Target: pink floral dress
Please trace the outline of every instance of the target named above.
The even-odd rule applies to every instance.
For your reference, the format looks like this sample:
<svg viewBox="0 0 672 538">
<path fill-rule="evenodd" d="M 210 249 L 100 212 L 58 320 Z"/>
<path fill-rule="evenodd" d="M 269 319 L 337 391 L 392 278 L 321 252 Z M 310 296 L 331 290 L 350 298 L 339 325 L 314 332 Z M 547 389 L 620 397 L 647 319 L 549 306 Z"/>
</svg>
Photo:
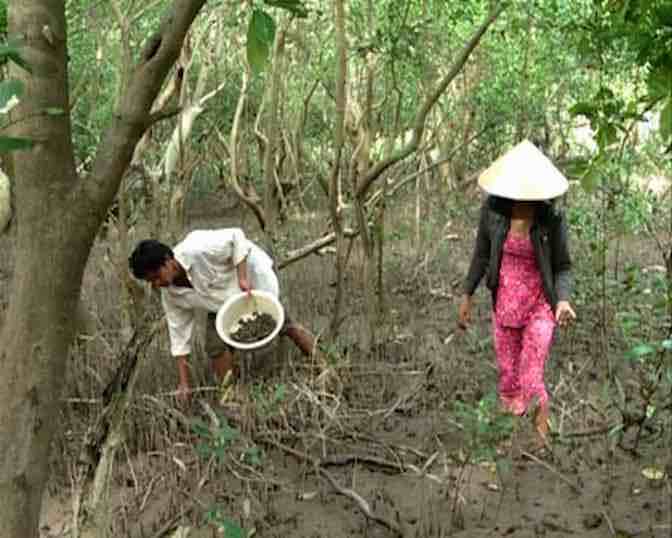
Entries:
<svg viewBox="0 0 672 538">
<path fill-rule="evenodd" d="M 498 390 L 502 406 L 516 414 L 524 414 L 532 404 L 547 405 L 548 396 L 544 383 L 544 365 L 550 349 L 556 324 L 553 313 L 544 293 L 541 274 L 538 268 L 530 236 L 520 237 L 509 232 L 503 247 L 493 324 L 494 342 L 499 374 Z"/>
</svg>

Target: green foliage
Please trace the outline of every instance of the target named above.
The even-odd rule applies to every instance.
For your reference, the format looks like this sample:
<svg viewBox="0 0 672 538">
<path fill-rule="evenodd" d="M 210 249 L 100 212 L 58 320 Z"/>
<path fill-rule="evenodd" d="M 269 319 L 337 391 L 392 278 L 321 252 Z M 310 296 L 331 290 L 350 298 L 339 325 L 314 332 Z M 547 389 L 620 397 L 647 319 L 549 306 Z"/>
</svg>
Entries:
<svg viewBox="0 0 672 538">
<path fill-rule="evenodd" d="M 499 443 L 510 437 L 513 431 L 514 419 L 510 414 L 505 414 L 499 411 L 497 395 L 492 393 L 477 402 L 476 406 L 471 406 L 463 402 L 456 402 L 456 418 L 463 425 L 469 456 L 474 462 L 496 459 L 496 450 Z"/>
<path fill-rule="evenodd" d="M 25 150 L 32 148 L 34 144 L 31 140 L 23 138 L 0 136 L 0 153 L 5 153 L 14 151 Z"/>
<path fill-rule="evenodd" d="M 8 23 L 7 14 L 8 7 L 7 0 L 0 0 L 0 38 L 6 38 L 7 32 L 7 27 Z"/>
<path fill-rule="evenodd" d="M 268 60 L 275 36 L 276 28 L 275 22 L 269 14 L 262 10 L 254 8 L 250 21 L 247 34 L 247 59 L 251 69 L 254 74 L 259 74 L 264 70 Z"/>
<path fill-rule="evenodd" d="M 226 516 L 223 510 L 219 507 L 215 507 L 206 513 L 206 519 L 208 523 L 215 526 L 224 538 L 247 538 L 248 532 L 232 519 Z"/>
<path fill-rule="evenodd" d="M 5 109 L 9 105 L 11 100 L 17 100 L 23 94 L 24 86 L 20 80 L 9 79 L 0 82 L 0 110 Z"/>
<path fill-rule="evenodd" d="M 597 2 L 593 4 L 591 16 L 585 20 L 586 31 L 581 33 L 582 39 L 579 48 L 586 62 L 598 68 L 603 78 L 613 80 L 619 75 L 630 78 L 632 92 L 618 104 L 612 99 L 604 100 L 598 95 L 591 102 L 575 107 L 574 114 L 585 114 L 594 123 L 598 113 L 602 116 L 600 123 L 603 139 L 598 141 L 601 150 L 614 141 L 614 131 L 622 122 L 624 112 L 634 118 L 657 103 L 663 103 L 663 117 L 661 122 L 660 135 L 668 141 L 672 135 L 671 115 L 672 87 L 672 4 L 667 0 L 650 0 L 646 2 L 638 2 L 627 0 L 618 0 L 614 2 Z M 635 80 L 639 72 L 644 74 L 645 83 L 643 87 L 636 87 Z"/>
<path fill-rule="evenodd" d="M 281 383 L 268 387 L 263 384 L 259 383 L 252 386 L 252 397 L 255 403 L 257 413 L 263 418 L 268 418 L 274 416 L 279 412 L 280 406 L 285 400 L 286 396 L 286 385 Z"/>
<path fill-rule="evenodd" d="M 308 10 L 304 4 L 299 0 L 264 0 L 264 3 L 272 7 L 279 8 L 285 10 L 289 12 L 294 16 L 301 18 L 306 18 L 308 15 Z"/>
<path fill-rule="evenodd" d="M 666 102 L 661 112 L 660 121 L 660 133 L 662 138 L 666 140 L 672 138 L 672 97 L 669 97 Z"/>
<path fill-rule="evenodd" d="M 191 426 L 194 433 L 200 437 L 201 441 L 196 447 L 196 451 L 203 457 L 215 456 L 219 461 L 224 459 L 232 443 L 240 437 L 240 431 L 230 426 L 226 418 L 222 415 L 218 415 L 218 425 L 210 425 L 199 419 L 195 419 Z"/>
<path fill-rule="evenodd" d="M 244 451 L 243 456 L 243 460 L 249 465 L 256 467 L 261 466 L 262 462 L 263 451 L 257 446 L 252 446 Z"/>
<path fill-rule="evenodd" d="M 20 53 L 20 48 L 18 45 L 10 43 L 0 44 L 0 65 L 3 65 L 10 61 L 22 68 L 28 72 L 31 72 L 31 69 L 27 62 L 23 59 Z"/>
<path fill-rule="evenodd" d="M 13 79 L 0 81 L 0 115 L 6 115 L 13 106 L 18 102 L 24 91 L 24 87 L 21 81 Z M 3 44 L 0 48 L 0 65 L 10 61 L 30 72 L 30 68 L 21 56 L 19 49 L 13 45 Z M 0 136 L 0 153 L 29 149 L 33 146 L 32 140 L 23 138 Z M 2 11 L 0 8 L 0 15 Z"/>
</svg>

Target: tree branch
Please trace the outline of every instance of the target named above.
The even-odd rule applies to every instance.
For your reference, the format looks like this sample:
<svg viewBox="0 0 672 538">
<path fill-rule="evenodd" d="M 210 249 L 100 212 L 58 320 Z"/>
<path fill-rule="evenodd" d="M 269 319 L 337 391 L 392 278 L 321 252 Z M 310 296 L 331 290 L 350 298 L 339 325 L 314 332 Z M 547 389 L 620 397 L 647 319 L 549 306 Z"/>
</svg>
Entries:
<svg viewBox="0 0 672 538">
<path fill-rule="evenodd" d="M 288 256 L 277 264 L 278 269 L 280 270 L 297 261 L 304 258 L 322 248 L 331 244 L 336 241 L 336 233 L 330 233 L 329 235 L 322 237 L 307 245 L 289 253 Z M 359 232 L 358 230 L 345 229 L 343 232 L 343 237 L 352 238 L 357 236 Z"/>
<path fill-rule="evenodd" d="M 166 12 L 159 30 L 148 42 L 144 48 L 139 61 L 131 70 L 129 78 L 111 124 L 104 133 L 92 166 L 92 172 L 87 181 L 81 181 L 77 192 L 73 193 L 74 199 L 81 199 L 80 195 L 87 201 L 78 205 L 79 216 L 88 222 L 99 223 L 118 190 L 121 179 L 132 158 L 136 146 L 151 122 L 151 110 L 157 96 L 170 70 L 178 58 L 188 30 L 207 0 L 174 0 L 171 6 Z"/>
<path fill-rule="evenodd" d="M 384 171 L 397 162 L 405 158 L 416 150 L 422 137 L 425 126 L 426 117 L 430 110 L 452 81 L 459 73 L 469 57 L 491 24 L 497 19 L 504 9 L 505 5 L 500 5 L 491 12 L 464 47 L 451 67 L 433 92 L 420 107 L 415 117 L 411 140 L 400 150 L 373 166 L 362 180 L 356 192 L 357 198 L 363 198 L 372 184 Z"/>
</svg>

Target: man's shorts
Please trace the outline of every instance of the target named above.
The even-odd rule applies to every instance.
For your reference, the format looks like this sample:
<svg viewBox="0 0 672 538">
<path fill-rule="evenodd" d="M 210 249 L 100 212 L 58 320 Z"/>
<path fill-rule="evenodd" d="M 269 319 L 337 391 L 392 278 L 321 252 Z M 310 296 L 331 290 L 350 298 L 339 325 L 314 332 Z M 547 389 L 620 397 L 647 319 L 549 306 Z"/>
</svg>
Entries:
<svg viewBox="0 0 672 538">
<path fill-rule="evenodd" d="M 219 355 L 225 351 L 233 351 L 233 349 L 220 338 L 215 327 L 216 313 L 208 312 L 206 321 L 205 344 L 205 350 L 207 357 L 211 359 Z"/>
</svg>

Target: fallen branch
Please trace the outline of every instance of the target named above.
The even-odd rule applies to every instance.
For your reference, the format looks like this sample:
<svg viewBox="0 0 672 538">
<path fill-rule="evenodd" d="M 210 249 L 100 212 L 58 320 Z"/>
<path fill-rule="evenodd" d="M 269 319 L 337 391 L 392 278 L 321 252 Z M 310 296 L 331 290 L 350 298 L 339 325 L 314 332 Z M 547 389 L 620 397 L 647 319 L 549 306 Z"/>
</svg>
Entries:
<svg viewBox="0 0 672 538">
<path fill-rule="evenodd" d="M 562 438 L 583 437 L 587 437 L 605 434 L 615 428 L 621 427 L 624 425 L 620 423 L 614 423 L 609 425 L 588 430 L 563 433 L 555 432 L 551 432 L 551 436 Z"/>
<path fill-rule="evenodd" d="M 327 480 L 336 492 L 352 500 L 360 509 L 364 514 L 366 518 L 379 524 L 401 537 L 405 536 L 404 531 L 398 523 L 390 519 L 375 513 L 371 508 L 370 504 L 359 494 L 355 490 L 341 486 L 336 480 L 333 475 L 323 468 L 324 462 L 305 453 L 268 438 L 259 438 L 259 442 L 265 443 L 291 455 L 302 461 L 312 464 L 318 474 Z"/>
<path fill-rule="evenodd" d="M 405 465 L 402 463 L 395 463 L 375 456 L 354 454 L 344 454 L 342 455 L 334 456 L 320 460 L 319 463 L 323 466 L 340 466 L 355 463 L 368 465 L 378 467 L 385 470 L 392 471 L 396 473 L 400 473 L 405 471 Z"/>
<path fill-rule="evenodd" d="M 395 522 L 390 520 L 373 512 L 368 502 L 358 494 L 355 490 L 342 487 L 327 470 L 318 468 L 318 470 L 329 482 L 338 493 L 349 498 L 355 502 L 367 518 L 380 524 L 398 535 L 403 537 L 404 533 L 400 526 Z"/>
<path fill-rule="evenodd" d="M 301 248 L 288 253 L 288 256 L 277 264 L 278 269 L 282 269 L 294 262 L 306 257 L 316 251 L 335 242 L 336 238 L 336 233 L 331 233 Z M 356 230 L 347 229 L 343 231 L 343 235 L 348 238 L 352 238 L 357 236 L 359 232 Z"/>
<path fill-rule="evenodd" d="M 530 459 L 543 467 L 560 479 L 570 487 L 575 493 L 580 494 L 582 490 L 581 491 L 581 487 L 572 481 L 552 466 L 531 453 L 526 451 L 522 451 L 521 454 L 526 457 Z"/>
</svg>

